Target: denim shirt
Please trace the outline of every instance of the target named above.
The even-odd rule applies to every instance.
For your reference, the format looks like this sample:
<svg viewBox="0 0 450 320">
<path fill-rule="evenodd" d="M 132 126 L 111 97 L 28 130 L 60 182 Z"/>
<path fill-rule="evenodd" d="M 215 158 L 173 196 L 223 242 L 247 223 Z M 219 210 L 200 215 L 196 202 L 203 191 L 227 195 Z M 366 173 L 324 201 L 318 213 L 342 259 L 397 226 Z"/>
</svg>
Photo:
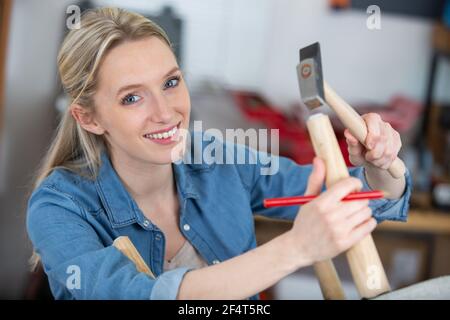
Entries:
<svg viewBox="0 0 450 320">
<path fill-rule="evenodd" d="M 66 169 L 59 168 L 54 170 L 33 193 L 29 199 L 27 217 L 27 231 L 36 251 L 40 256 L 54 297 L 58 299 L 176 299 L 181 281 L 189 268 L 178 268 L 163 273 L 165 249 L 165 236 L 159 228 L 146 218 L 124 186 L 111 163 L 108 154 L 104 151 L 101 158 L 101 165 L 96 179 L 88 179 Z M 311 165 L 299 165 L 287 158 L 273 156 L 264 165 L 260 159 L 266 154 L 238 144 L 224 143 L 217 139 L 201 134 L 200 146 L 190 141 L 187 155 L 196 155 L 213 142 L 229 157 L 242 154 L 255 161 L 242 164 L 200 163 L 185 161 L 172 164 L 180 206 L 180 231 L 210 266 L 244 253 L 256 247 L 254 215 L 291 220 L 295 219 L 299 206 L 264 208 L 262 199 L 275 197 L 301 195 L 305 192 L 308 178 L 312 169 Z M 408 171 L 406 175 L 407 186 L 403 196 L 396 200 L 379 199 L 369 202 L 377 222 L 387 219 L 406 221 L 411 188 L 411 181 Z M 144 273 L 138 272 L 130 260 L 111 244 L 118 236 L 128 236 L 156 277 L 155 279 Z M 350 174 L 361 179 L 365 189 L 370 189 L 366 181 L 363 167 L 350 168 Z M 261 174 L 262 169 L 271 167 L 278 160 L 278 171 L 274 174 Z M 249 298 L 257 299 L 257 295 Z"/>
</svg>

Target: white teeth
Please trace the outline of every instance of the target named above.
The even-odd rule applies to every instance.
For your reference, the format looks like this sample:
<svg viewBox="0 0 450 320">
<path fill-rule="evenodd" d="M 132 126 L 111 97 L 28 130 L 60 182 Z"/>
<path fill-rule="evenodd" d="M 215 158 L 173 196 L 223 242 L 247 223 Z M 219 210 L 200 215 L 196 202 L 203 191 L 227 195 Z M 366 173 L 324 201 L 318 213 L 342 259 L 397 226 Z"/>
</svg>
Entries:
<svg viewBox="0 0 450 320">
<path fill-rule="evenodd" d="M 143 135 L 147 138 L 154 139 L 166 139 L 174 135 L 178 129 L 179 128 L 175 127 L 174 128 L 168 131 L 163 133 L 149 134 Z"/>
</svg>

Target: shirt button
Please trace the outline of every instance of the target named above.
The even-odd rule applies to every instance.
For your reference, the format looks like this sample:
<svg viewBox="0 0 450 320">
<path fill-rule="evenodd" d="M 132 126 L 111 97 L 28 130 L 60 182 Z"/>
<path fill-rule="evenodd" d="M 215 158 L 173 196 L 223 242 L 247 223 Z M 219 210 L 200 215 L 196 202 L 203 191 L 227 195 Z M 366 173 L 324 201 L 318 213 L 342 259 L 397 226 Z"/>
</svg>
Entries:
<svg viewBox="0 0 450 320">
<path fill-rule="evenodd" d="M 183 227 L 183 228 L 185 231 L 189 231 L 190 230 L 190 226 L 188 224 L 184 224 Z"/>
<path fill-rule="evenodd" d="M 161 237 L 158 233 L 155 237 L 155 238 L 157 241 L 161 240 Z"/>
<path fill-rule="evenodd" d="M 147 227 L 150 225 L 150 222 L 147 220 L 144 220 L 143 224 L 146 228 Z"/>
<path fill-rule="evenodd" d="M 217 264 L 221 262 L 218 260 L 213 260 L 212 262 L 213 264 Z"/>
</svg>

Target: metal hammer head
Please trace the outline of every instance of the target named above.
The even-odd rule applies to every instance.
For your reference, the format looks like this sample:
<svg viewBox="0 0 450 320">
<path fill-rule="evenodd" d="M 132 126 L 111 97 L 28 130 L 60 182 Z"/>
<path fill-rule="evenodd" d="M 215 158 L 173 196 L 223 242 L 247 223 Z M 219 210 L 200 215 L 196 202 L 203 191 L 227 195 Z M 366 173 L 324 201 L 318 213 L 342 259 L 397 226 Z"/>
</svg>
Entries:
<svg viewBox="0 0 450 320">
<path fill-rule="evenodd" d="M 297 72 L 302 102 L 311 110 L 322 106 L 326 104 L 324 94 L 323 78 L 321 62 L 320 44 L 317 42 L 300 49 L 300 62 L 297 66 Z"/>
</svg>

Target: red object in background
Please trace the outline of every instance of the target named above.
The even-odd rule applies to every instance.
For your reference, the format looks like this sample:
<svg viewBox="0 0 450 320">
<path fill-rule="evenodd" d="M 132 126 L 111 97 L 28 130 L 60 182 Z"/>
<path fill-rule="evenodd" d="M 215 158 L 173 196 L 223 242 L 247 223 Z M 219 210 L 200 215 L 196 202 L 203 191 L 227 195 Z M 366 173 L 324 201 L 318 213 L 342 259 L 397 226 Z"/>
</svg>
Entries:
<svg viewBox="0 0 450 320">
<path fill-rule="evenodd" d="M 288 157 L 300 164 L 311 164 L 315 154 L 309 138 L 308 132 L 304 124 L 305 123 L 307 114 L 295 117 L 290 117 L 281 112 L 276 106 L 272 105 L 257 93 L 242 91 L 231 91 L 231 94 L 240 110 L 248 120 L 262 123 L 269 129 L 279 129 L 279 151 L 280 155 Z M 414 125 L 419 117 L 422 110 L 422 104 L 401 95 L 397 95 L 392 98 L 387 105 L 367 104 L 355 105 L 358 113 L 363 114 L 374 112 L 379 114 L 383 120 L 391 124 L 393 128 L 401 134 L 410 130 Z M 331 114 L 330 119 L 337 137 L 339 146 L 347 166 L 353 166 L 350 162 L 345 138 L 343 134 L 344 128 L 342 124 L 335 115 Z M 301 110 L 301 106 L 293 106 L 293 109 Z"/>
<path fill-rule="evenodd" d="M 410 130 L 416 123 L 418 118 L 419 118 L 423 108 L 423 104 L 421 103 L 401 95 L 397 95 L 392 97 L 387 105 L 365 104 L 357 105 L 357 111 L 361 114 L 372 112 L 378 113 L 384 121 L 390 123 L 393 128 L 400 133 Z"/>
<path fill-rule="evenodd" d="M 248 120 L 262 123 L 269 129 L 279 129 L 279 155 L 290 158 L 300 164 L 311 164 L 315 154 L 314 150 L 310 141 L 309 134 L 306 127 L 300 120 L 293 117 L 289 117 L 279 111 L 277 107 L 272 105 L 256 93 L 243 91 L 231 91 L 231 94 L 240 110 Z M 351 166 L 348 157 L 347 145 L 343 133 L 337 131 L 338 141 L 341 150 L 347 165 Z"/>
<path fill-rule="evenodd" d="M 345 9 L 350 7 L 351 3 L 350 2 L 352 1 L 348 0 L 329 0 L 329 6 L 334 9 Z"/>
<path fill-rule="evenodd" d="M 256 93 L 241 91 L 232 91 L 231 93 L 237 105 L 246 118 L 251 121 L 277 121 L 282 122 L 286 120 L 284 115 L 278 111 L 270 105 L 261 97 Z"/>
</svg>

